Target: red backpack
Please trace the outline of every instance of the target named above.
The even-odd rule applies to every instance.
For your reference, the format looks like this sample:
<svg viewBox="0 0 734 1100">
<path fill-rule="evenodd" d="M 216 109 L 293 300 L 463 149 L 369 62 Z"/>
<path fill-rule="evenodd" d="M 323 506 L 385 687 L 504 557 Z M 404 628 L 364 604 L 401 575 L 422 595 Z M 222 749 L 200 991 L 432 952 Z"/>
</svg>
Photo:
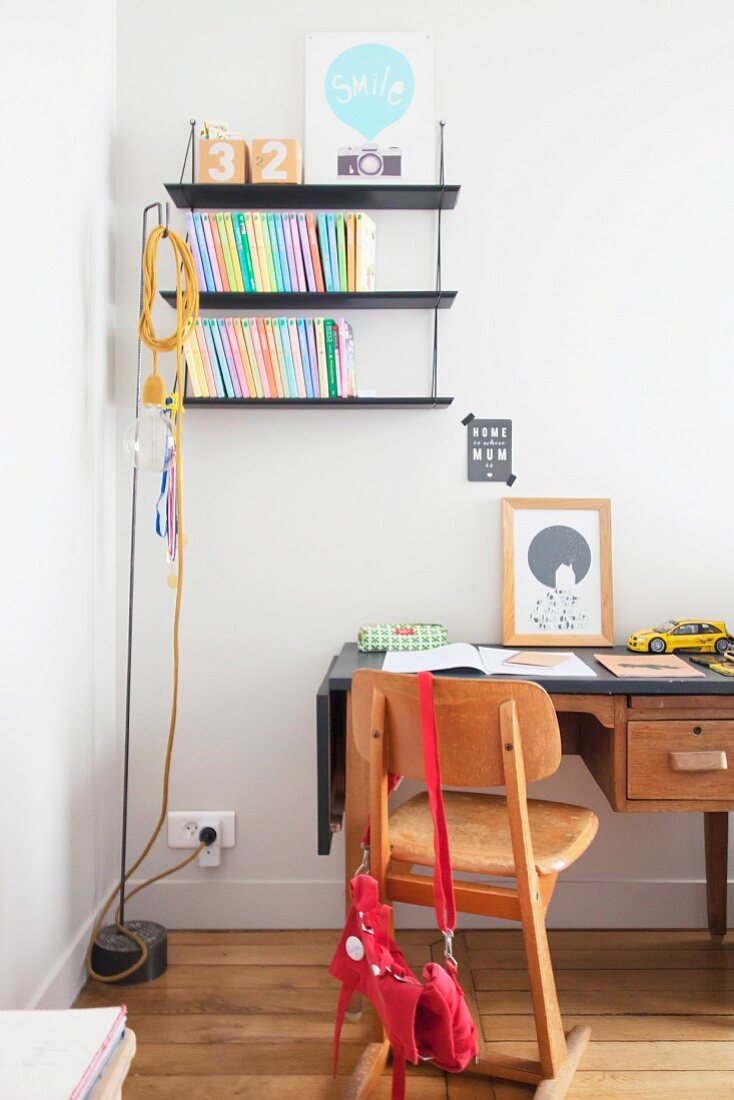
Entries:
<svg viewBox="0 0 734 1100">
<path fill-rule="evenodd" d="M 350 883 L 352 902 L 329 972 L 344 984 L 338 1003 L 335 1033 L 334 1071 L 336 1075 L 339 1039 L 345 1011 L 352 993 L 361 993 L 371 1000 L 381 1020 L 393 1051 L 392 1100 L 405 1100 L 405 1060 L 415 1064 L 420 1060 L 429 1061 L 442 1071 L 461 1072 L 477 1054 L 477 1030 L 457 979 L 457 965 L 451 951 L 456 915 L 447 828 L 442 791 L 431 673 L 418 673 L 425 774 L 434 826 L 434 898 L 437 924 L 444 937 L 446 966 L 430 963 L 423 968 L 422 983 L 410 969 L 390 932 L 391 907 L 380 902 L 378 881 L 368 874 L 358 872 Z"/>
</svg>

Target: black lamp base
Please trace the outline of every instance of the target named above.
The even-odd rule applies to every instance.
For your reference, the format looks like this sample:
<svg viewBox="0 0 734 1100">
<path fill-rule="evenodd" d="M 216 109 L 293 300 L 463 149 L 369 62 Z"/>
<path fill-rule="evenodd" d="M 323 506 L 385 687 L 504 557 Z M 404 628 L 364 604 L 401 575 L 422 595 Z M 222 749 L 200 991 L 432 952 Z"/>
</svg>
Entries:
<svg viewBox="0 0 734 1100">
<path fill-rule="evenodd" d="M 115 925 L 108 925 L 101 928 L 94 942 L 91 957 L 92 968 L 99 974 L 105 976 L 113 976 L 126 970 L 139 959 L 141 953 L 136 944 L 120 932 Z M 125 926 L 140 937 L 146 944 L 148 952 L 145 964 L 132 974 L 114 984 L 127 985 L 148 982 L 160 976 L 167 969 L 167 930 L 161 925 L 155 922 L 134 920 L 125 922 Z"/>
</svg>

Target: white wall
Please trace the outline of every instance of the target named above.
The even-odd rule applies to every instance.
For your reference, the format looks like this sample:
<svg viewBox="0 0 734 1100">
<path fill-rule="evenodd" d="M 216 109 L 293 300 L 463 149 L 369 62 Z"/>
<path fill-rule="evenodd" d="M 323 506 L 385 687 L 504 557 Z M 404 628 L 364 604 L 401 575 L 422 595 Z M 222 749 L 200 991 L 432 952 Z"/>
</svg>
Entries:
<svg viewBox="0 0 734 1100">
<path fill-rule="evenodd" d="M 3 144 L 2 180 L 3 428 L 0 437 L 3 531 L 0 546 L 3 633 L 0 666 L 0 799 L 3 839 L 0 848 L 0 1007 L 67 1006 L 83 981 L 82 957 L 94 910 L 114 879 L 117 856 L 119 757 L 115 732 L 114 587 L 115 574 L 111 292 L 112 154 L 114 110 L 114 6 L 112 0 L 74 0 L 70 2 L 3 5 L 0 80 Z"/>
<path fill-rule="evenodd" d="M 421 619 L 446 622 L 453 639 L 497 640 L 501 621 L 500 506 L 503 489 L 466 482 L 464 414 L 513 417 L 516 432 L 515 495 L 612 497 L 617 637 L 672 614 L 734 618 L 729 442 L 732 388 L 734 219 L 731 204 L 734 13 L 726 0 L 545 0 L 438 3 L 434 0 L 375 0 L 368 8 L 341 0 L 279 0 L 268 5 L 130 0 L 119 9 L 117 185 L 120 243 L 117 255 L 119 436 L 132 408 L 141 208 L 179 174 L 190 116 L 224 118 L 250 136 L 302 134 L 303 33 L 330 29 L 429 29 L 436 41 L 436 116 L 447 119 L 447 180 L 463 184 L 459 207 L 445 218 L 445 285 L 461 290 L 455 308 L 442 318 L 441 389 L 457 398 L 449 412 L 192 411 L 185 417 L 188 565 L 182 632 L 184 672 L 172 807 L 235 809 L 239 842 L 217 871 L 189 869 L 141 898 L 136 912 L 179 926 L 302 926 L 339 923 L 342 846 L 338 837 L 330 859 L 316 857 L 314 693 L 332 654 L 367 620 Z M 701 817 L 613 815 L 579 761 L 568 759 L 545 792 L 591 804 L 602 817 L 600 838 L 559 887 L 551 918 L 558 924 L 701 924 L 704 913 Z M 172 595 L 151 519 L 157 486 L 148 482 L 143 493 L 135 667 L 133 847 L 141 845 L 155 816 L 169 696 Z M 353 319 L 361 382 L 397 393 L 428 389 L 431 320 L 418 314 L 355 313 Z M 380 286 L 431 286 L 432 221 L 422 215 L 380 215 Z M 128 471 L 120 474 L 118 552 L 127 546 Z M 226 31 L 218 48 L 191 50 L 217 29 Z M 148 871 L 174 861 L 161 843 Z"/>
</svg>

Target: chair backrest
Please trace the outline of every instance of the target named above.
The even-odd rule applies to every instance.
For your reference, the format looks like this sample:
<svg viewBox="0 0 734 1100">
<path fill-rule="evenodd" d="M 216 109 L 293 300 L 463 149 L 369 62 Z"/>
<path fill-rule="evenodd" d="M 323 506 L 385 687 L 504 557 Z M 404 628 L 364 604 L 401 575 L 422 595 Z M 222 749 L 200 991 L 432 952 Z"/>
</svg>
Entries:
<svg viewBox="0 0 734 1100">
<path fill-rule="evenodd" d="M 459 787 L 486 787 L 504 785 L 500 716 L 500 705 L 514 702 L 521 736 L 527 783 L 539 780 L 555 772 L 561 761 L 561 739 L 556 713 L 547 692 L 537 684 L 523 681 L 478 680 L 436 677 L 434 681 L 434 695 L 443 785 Z M 385 728 L 389 771 L 412 779 L 425 780 L 417 680 L 415 676 L 360 669 L 355 673 L 352 683 L 352 724 L 358 753 L 369 761 L 372 724 L 372 709 L 375 692 L 385 697 Z"/>
</svg>

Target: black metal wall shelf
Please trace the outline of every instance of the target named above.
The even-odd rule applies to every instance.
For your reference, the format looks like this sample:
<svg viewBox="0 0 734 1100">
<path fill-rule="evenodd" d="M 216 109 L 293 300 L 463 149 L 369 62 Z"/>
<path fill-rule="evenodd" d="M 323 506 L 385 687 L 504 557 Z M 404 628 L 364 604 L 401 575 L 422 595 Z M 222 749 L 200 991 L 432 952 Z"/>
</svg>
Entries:
<svg viewBox="0 0 734 1100">
<path fill-rule="evenodd" d="M 450 406 L 454 398 L 437 396 L 438 340 L 438 310 L 451 308 L 458 292 L 443 290 L 441 286 L 441 212 L 457 207 L 459 185 L 422 185 L 359 183 L 349 184 L 199 184 L 183 181 L 164 185 L 169 196 L 179 209 L 245 210 L 249 209 L 356 210 L 411 210 L 436 211 L 438 221 L 438 238 L 436 262 L 436 289 L 425 291 L 382 291 L 362 293 L 264 293 L 200 292 L 201 311 L 299 311 L 427 309 L 434 312 L 434 332 L 431 395 L 423 397 L 280 398 L 217 398 L 184 396 L 186 408 L 351 408 L 438 409 Z M 175 291 L 161 291 L 161 297 L 175 307 Z M 440 180 L 443 180 L 443 128 Z"/>
<path fill-rule="evenodd" d="M 454 209 L 457 203 L 460 189 L 460 185 L 350 184 L 196 184 L 183 182 L 165 184 L 166 190 L 176 206 L 182 209 L 337 209 L 382 210 L 392 209 L 433 210 Z"/>
<path fill-rule="evenodd" d="M 292 293 L 272 293 L 200 292 L 199 303 L 201 310 L 231 310 L 252 309 L 273 310 L 293 310 L 314 309 L 322 311 L 349 309 L 448 309 L 453 305 L 457 291 L 379 291 L 356 293 L 327 292 L 315 293 L 302 292 Z M 170 306 L 175 307 L 176 291 L 161 291 L 161 296 Z"/>
<path fill-rule="evenodd" d="M 331 408 L 447 408 L 453 401 L 453 397 L 378 397 L 326 398 L 199 398 L 186 395 L 184 399 L 185 408 L 201 408 L 205 407 L 222 408 Z"/>
</svg>

